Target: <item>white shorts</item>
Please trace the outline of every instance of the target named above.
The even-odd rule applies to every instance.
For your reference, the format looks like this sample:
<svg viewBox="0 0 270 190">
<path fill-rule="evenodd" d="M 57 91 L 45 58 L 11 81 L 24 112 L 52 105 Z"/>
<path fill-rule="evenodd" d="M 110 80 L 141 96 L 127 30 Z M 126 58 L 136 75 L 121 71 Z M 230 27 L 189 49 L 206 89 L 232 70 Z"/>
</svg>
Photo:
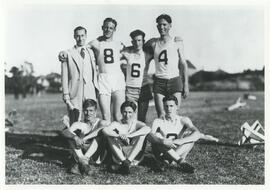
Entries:
<svg viewBox="0 0 270 190">
<path fill-rule="evenodd" d="M 100 95 L 109 95 L 109 96 L 114 92 L 120 90 L 125 90 L 125 79 L 123 73 L 114 74 L 100 73 L 98 76 L 99 94 Z"/>
</svg>

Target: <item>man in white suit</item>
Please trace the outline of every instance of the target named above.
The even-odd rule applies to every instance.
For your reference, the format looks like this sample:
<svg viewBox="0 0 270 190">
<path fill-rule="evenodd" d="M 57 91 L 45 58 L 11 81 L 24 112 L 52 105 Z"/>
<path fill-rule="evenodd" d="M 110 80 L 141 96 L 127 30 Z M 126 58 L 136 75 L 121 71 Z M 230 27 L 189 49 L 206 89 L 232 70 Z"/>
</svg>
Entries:
<svg viewBox="0 0 270 190">
<path fill-rule="evenodd" d="M 66 50 L 67 59 L 63 60 L 61 66 L 62 83 L 63 95 L 63 99 L 67 106 L 71 125 L 73 122 L 81 120 L 82 110 L 82 102 L 86 99 L 91 99 L 96 100 L 96 89 L 98 89 L 97 80 L 97 74 L 95 62 L 95 58 L 93 52 L 90 48 L 85 46 L 85 44 L 87 37 L 87 30 L 83 27 L 79 26 L 74 29 L 74 37 L 76 44 L 73 48 Z"/>
</svg>

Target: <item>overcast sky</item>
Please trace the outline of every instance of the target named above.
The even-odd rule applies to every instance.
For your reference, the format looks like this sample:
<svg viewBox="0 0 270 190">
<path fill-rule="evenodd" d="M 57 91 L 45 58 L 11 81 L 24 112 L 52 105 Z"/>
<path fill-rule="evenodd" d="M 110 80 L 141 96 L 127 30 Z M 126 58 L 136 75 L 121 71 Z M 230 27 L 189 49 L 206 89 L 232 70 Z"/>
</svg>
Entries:
<svg viewBox="0 0 270 190">
<path fill-rule="evenodd" d="M 93 39 L 102 34 L 101 27 L 103 19 L 107 17 L 115 18 L 118 22 L 117 30 L 115 34 L 114 38 L 121 41 L 126 45 L 130 45 L 129 33 L 135 29 L 142 29 L 146 34 L 146 39 L 153 37 L 158 37 L 155 20 L 158 15 L 165 13 L 171 15 L 173 21 L 172 23 L 171 36 L 177 35 L 183 37 L 186 57 L 199 69 L 212 70 L 222 69 L 230 73 L 240 72 L 246 69 L 262 69 L 264 64 L 264 13 L 262 8 L 251 6 L 156 6 L 151 5 L 137 6 L 93 5 L 44 5 L 33 5 L 12 7 L 6 8 L 5 27 L 5 56 L 4 60 L 7 64 L 8 69 L 14 65 L 20 65 L 25 60 L 32 62 L 34 65 L 35 75 L 46 74 L 52 72 L 56 72 L 60 73 L 60 64 L 57 59 L 58 51 L 70 48 L 75 44 L 73 37 L 73 29 L 80 25 L 86 27 L 88 31 L 88 41 Z"/>
</svg>

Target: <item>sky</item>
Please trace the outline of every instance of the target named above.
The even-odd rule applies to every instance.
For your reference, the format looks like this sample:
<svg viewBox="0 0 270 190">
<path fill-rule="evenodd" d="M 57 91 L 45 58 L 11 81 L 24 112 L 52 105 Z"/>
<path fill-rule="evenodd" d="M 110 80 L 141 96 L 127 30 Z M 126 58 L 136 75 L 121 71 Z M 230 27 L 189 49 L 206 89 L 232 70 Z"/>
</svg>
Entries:
<svg viewBox="0 0 270 190">
<path fill-rule="evenodd" d="M 44 75 L 53 72 L 61 72 L 60 63 L 57 58 L 59 51 L 71 48 L 75 43 L 73 36 L 73 29 L 78 26 L 84 26 L 88 31 L 88 42 L 102 34 L 101 26 L 103 21 L 106 17 L 111 17 L 116 19 L 118 24 L 114 39 L 121 41 L 126 45 L 130 45 L 130 39 L 129 34 L 132 30 L 139 29 L 143 30 L 146 34 L 146 40 L 150 38 L 159 36 L 156 26 L 155 20 L 157 16 L 163 13 L 169 14 L 172 18 L 172 28 L 170 32 L 171 36 L 179 36 L 184 40 L 185 57 L 191 61 L 199 71 L 201 69 L 212 71 L 219 69 L 232 73 L 241 72 L 247 69 L 262 69 L 264 65 L 264 12 L 262 7 L 256 6 L 221 6 L 175 5 L 173 6 L 155 5 L 76 5 L 62 4 L 58 5 L 40 4 L 29 4 L 29 5 L 9 7 L 5 9 L 4 41 L 4 60 L 7 64 L 7 71 L 14 65 L 18 66 L 26 60 L 34 64 L 35 75 Z M 153 73 L 153 66 L 151 70 Z"/>
</svg>

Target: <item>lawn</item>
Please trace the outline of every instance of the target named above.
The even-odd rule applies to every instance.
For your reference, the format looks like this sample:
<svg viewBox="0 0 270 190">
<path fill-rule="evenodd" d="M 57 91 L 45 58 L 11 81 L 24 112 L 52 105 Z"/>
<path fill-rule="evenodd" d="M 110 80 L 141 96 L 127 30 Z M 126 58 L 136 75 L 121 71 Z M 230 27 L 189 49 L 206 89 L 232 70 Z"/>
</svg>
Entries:
<svg viewBox="0 0 270 190">
<path fill-rule="evenodd" d="M 18 121 L 11 131 L 6 133 L 6 167 L 6 184 L 265 184 L 265 153 L 264 146 L 250 147 L 242 147 L 230 145 L 237 143 L 241 136 L 240 126 L 247 121 L 250 125 L 257 119 L 264 127 L 264 92 L 251 93 L 257 96 L 257 101 L 247 100 L 247 106 L 230 112 L 224 109 L 234 103 L 237 98 L 243 95 L 243 92 L 191 92 L 190 97 L 182 102 L 180 114 L 190 117 L 193 122 L 203 133 L 210 134 L 220 139 L 223 144 L 204 143 L 198 142 L 193 149 L 187 159 L 196 169 L 195 174 L 184 174 L 176 170 L 173 166 L 163 173 L 154 173 L 149 165 L 153 162 L 149 146 L 146 151 L 146 156 L 142 164 L 131 169 L 131 174 L 127 176 L 107 172 L 105 166 L 93 167 L 94 174 L 87 176 L 80 176 L 67 173 L 67 169 L 70 164 L 68 145 L 65 140 L 59 134 L 62 128 L 61 119 L 67 110 L 61 99 L 61 94 L 51 94 L 40 97 L 29 97 L 25 100 L 14 100 L 13 96 L 9 95 L 5 98 L 6 113 L 14 109 L 18 111 Z M 147 115 L 147 124 L 151 124 L 156 115 L 155 108 L 151 106 Z"/>
</svg>

